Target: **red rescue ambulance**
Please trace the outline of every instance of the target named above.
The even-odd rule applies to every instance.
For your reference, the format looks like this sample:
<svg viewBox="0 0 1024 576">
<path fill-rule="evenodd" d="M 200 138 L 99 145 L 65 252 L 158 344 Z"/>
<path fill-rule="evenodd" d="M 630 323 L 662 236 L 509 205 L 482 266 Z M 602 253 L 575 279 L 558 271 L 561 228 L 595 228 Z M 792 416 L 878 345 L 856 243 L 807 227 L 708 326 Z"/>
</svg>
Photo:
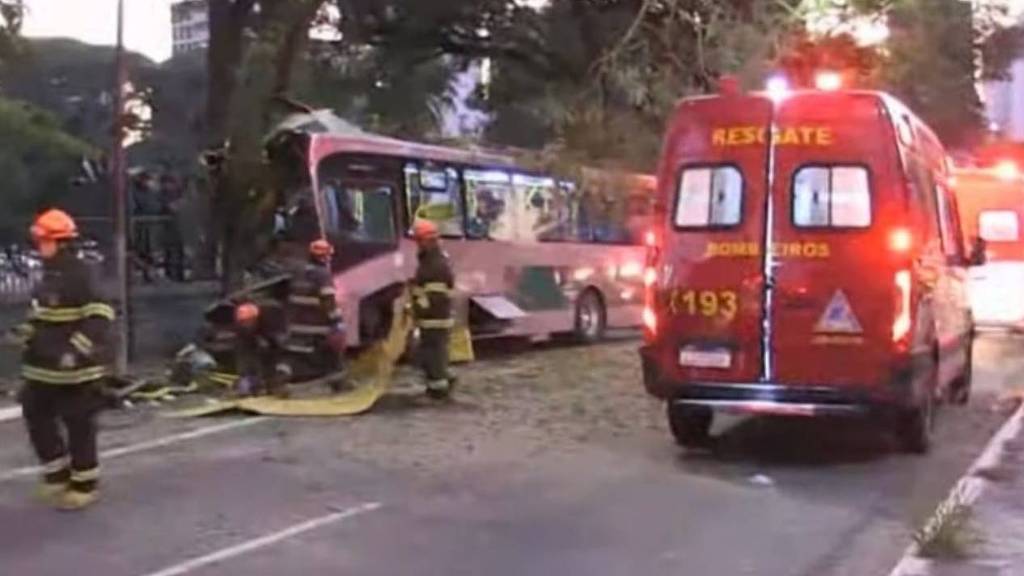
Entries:
<svg viewBox="0 0 1024 576">
<path fill-rule="evenodd" d="M 977 248 L 985 251 L 986 258 L 970 269 L 968 291 L 975 322 L 980 329 L 1007 329 L 1017 331 L 1024 330 L 1024 240 L 1021 229 L 1021 223 L 1024 216 L 1024 178 L 1015 164 L 1005 163 L 989 168 L 967 168 L 954 170 L 953 186 L 969 247 L 979 239 L 984 243 Z"/>
<path fill-rule="evenodd" d="M 642 357 L 645 386 L 651 394 L 667 402 L 670 428 L 681 445 L 698 445 L 707 440 L 714 411 L 803 416 L 888 413 L 906 450 L 922 453 L 928 449 L 935 403 L 946 398 L 966 400 L 970 384 L 973 328 L 966 297 L 964 243 L 949 187 L 945 151 L 933 132 L 906 107 L 887 94 L 863 91 L 772 91 L 748 94 L 727 88 L 717 95 L 682 100 L 670 121 L 659 166 L 659 214 L 651 242 L 645 279 L 648 289 Z"/>
</svg>

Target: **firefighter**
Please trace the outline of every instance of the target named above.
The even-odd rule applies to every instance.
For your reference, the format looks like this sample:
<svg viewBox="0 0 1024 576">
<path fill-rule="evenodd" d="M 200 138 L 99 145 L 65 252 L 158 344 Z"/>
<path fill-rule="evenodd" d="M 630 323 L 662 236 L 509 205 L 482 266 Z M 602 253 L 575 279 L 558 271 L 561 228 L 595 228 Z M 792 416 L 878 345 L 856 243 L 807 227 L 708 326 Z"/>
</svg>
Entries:
<svg viewBox="0 0 1024 576">
<path fill-rule="evenodd" d="M 420 337 L 419 360 L 427 381 L 427 393 L 431 398 L 442 399 L 449 397 L 454 381 L 448 370 L 449 360 L 448 349 L 449 335 L 453 326 L 451 298 L 454 282 L 454 278 L 447 255 L 441 250 L 438 230 L 435 224 L 427 220 L 416 220 L 413 229 L 413 234 L 418 246 L 418 264 L 412 286 L 413 308 Z"/>
<path fill-rule="evenodd" d="M 284 356 L 287 327 L 281 307 L 269 302 L 258 304 L 254 302 L 243 302 L 235 308 L 235 326 L 237 337 L 237 367 L 239 374 L 238 391 L 243 395 L 273 394 L 283 397 L 287 396 L 286 386 L 292 376 L 292 371 Z"/>
<path fill-rule="evenodd" d="M 32 307 L 26 322 L 17 329 L 24 347 L 22 373 L 24 384 L 20 398 L 31 443 L 42 464 L 43 476 L 36 494 L 46 502 L 64 510 L 76 510 L 90 505 L 98 499 L 99 470 L 95 416 L 103 403 L 101 385 L 110 374 L 111 349 L 108 332 L 115 315 L 113 308 L 99 297 L 94 281 L 85 263 L 79 260 L 70 244 L 78 235 L 76 224 L 65 212 L 53 209 L 40 214 L 31 228 L 31 235 L 44 263 L 42 281 L 34 291 Z"/>
<path fill-rule="evenodd" d="M 335 373 L 341 370 L 341 360 L 345 344 L 345 328 L 342 316 L 337 304 L 330 264 L 333 248 L 329 242 L 323 239 L 318 239 L 309 244 L 308 261 L 292 275 L 289 285 L 287 312 L 289 336 L 287 348 L 299 378 L 310 378 Z"/>
</svg>

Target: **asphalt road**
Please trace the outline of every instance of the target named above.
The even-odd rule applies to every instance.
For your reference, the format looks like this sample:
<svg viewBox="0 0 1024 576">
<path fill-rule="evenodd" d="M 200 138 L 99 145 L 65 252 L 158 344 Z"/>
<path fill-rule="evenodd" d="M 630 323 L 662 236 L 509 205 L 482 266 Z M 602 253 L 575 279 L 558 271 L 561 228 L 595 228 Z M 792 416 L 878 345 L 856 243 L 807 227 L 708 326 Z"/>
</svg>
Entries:
<svg viewBox="0 0 1024 576">
<path fill-rule="evenodd" d="M 720 446 L 712 453 L 687 453 L 673 446 L 659 405 L 642 394 L 634 340 L 584 348 L 550 346 L 517 354 L 496 354 L 463 369 L 458 402 L 442 407 L 406 392 L 389 398 L 373 414 L 348 420 L 207 419 L 184 421 L 166 419 L 149 410 L 105 416 L 102 503 L 81 514 L 64 514 L 46 509 L 29 497 L 35 475 L 19 421 L 0 422 L 0 573 L 23 576 L 77 574 L 120 576 L 338 574 L 377 575 L 734 575 L 749 574 L 819 576 L 887 574 L 909 542 L 913 530 L 930 513 L 1006 416 L 994 407 L 999 392 L 1024 381 L 1024 340 L 985 338 L 978 345 L 976 393 L 970 407 L 945 409 L 940 418 L 936 451 L 924 458 L 897 454 L 892 438 L 866 421 L 734 419 L 719 422 Z"/>
</svg>

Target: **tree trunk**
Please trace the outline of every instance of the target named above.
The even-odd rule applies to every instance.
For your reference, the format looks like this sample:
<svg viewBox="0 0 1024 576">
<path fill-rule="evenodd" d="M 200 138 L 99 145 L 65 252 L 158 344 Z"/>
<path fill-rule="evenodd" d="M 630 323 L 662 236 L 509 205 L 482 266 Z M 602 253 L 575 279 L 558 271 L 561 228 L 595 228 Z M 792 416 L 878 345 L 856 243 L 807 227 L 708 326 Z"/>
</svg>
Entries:
<svg viewBox="0 0 1024 576">
<path fill-rule="evenodd" d="M 242 61 L 244 50 L 244 33 L 255 4 L 255 0 L 210 0 L 208 10 L 210 39 L 207 55 L 207 72 L 208 78 L 206 100 L 206 136 L 211 144 L 218 145 L 225 140 L 230 103 L 237 83 L 237 75 Z"/>
<path fill-rule="evenodd" d="M 274 96 L 289 91 L 294 64 L 307 46 L 309 26 L 324 0 L 278 0 L 274 2 L 263 2 L 254 39 L 244 48 L 237 74 L 233 76 L 233 87 L 223 120 L 223 129 L 230 144 L 225 174 L 218 185 L 218 202 L 221 207 L 224 251 L 224 266 L 223 289 L 236 289 L 242 281 L 244 269 L 255 263 L 268 239 L 267 219 L 274 207 L 272 178 L 263 158 L 263 138 L 274 124 Z"/>
</svg>

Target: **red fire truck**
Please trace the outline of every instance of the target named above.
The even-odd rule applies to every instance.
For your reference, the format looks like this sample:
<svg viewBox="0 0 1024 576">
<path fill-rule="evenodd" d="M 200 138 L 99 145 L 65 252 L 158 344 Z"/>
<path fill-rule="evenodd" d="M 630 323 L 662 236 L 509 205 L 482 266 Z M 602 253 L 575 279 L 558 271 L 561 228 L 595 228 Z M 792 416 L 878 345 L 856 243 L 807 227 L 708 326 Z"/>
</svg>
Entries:
<svg viewBox="0 0 1024 576">
<path fill-rule="evenodd" d="M 682 100 L 669 123 L 659 170 L 658 213 L 646 267 L 645 345 L 642 350 L 644 384 L 651 394 L 666 401 L 671 430 L 681 445 L 697 445 L 707 441 L 714 410 L 797 416 L 887 413 L 907 451 L 924 452 L 929 448 L 935 403 L 945 399 L 966 400 L 970 386 L 973 329 L 965 291 L 967 254 L 947 177 L 946 153 L 938 139 L 907 107 L 884 93 L 836 89 L 789 91 L 776 84 L 765 93 L 744 93 L 727 85 L 721 94 Z"/>
<path fill-rule="evenodd" d="M 1024 178 L 1014 162 L 1002 162 L 990 167 L 955 169 L 953 184 L 966 237 L 979 240 L 983 243 L 977 247 L 986 251 L 986 263 L 971 268 L 968 287 L 972 311 L 978 327 L 984 329 L 1008 329 L 1018 331 L 1024 329 L 1024 257 L 1024 239 L 1021 234 L 1021 220 L 1024 216 Z"/>
</svg>

